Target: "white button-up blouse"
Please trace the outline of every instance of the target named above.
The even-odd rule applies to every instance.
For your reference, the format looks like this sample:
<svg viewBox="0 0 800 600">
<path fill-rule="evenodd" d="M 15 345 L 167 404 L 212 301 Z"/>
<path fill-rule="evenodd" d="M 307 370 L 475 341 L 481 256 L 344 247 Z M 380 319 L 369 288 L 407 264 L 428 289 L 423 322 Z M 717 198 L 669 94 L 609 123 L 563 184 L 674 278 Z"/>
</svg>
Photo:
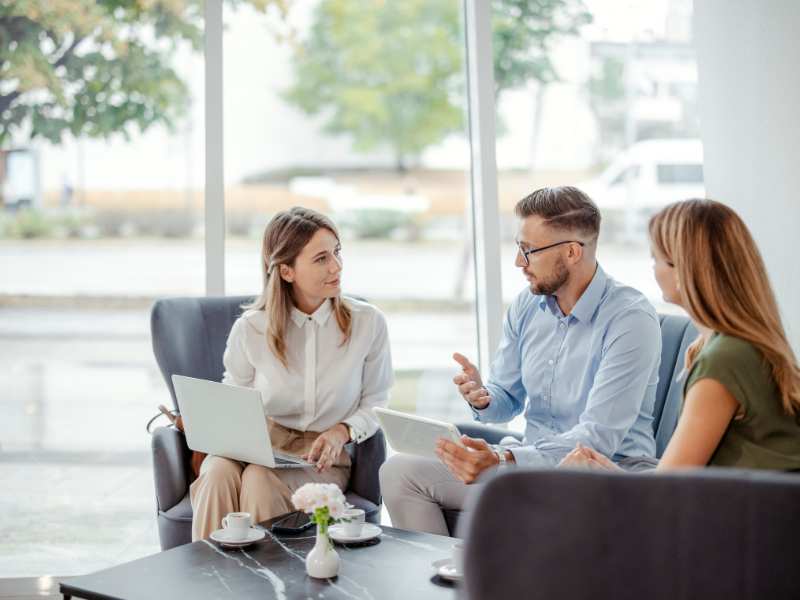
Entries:
<svg viewBox="0 0 800 600">
<path fill-rule="evenodd" d="M 225 369 L 223 383 L 255 388 L 261 392 L 265 414 L 283 426 L 302 431 L 324 431 L 340 422 L 351 425 L 357 442 L 364 441 L 376 432 L 378 424 L 371 408 L 388 404 L 389 391 L 394 381 L 386 321 L 384 315 L 371 304 L 347 298 L 352 314 L 352 333 L 348 344 L 342 345 L 343 335 L 332 312 L 332 301 L 326 301 L 310 316 L 293 307 L 285 333 L 288 370 L 269 348 L 266 336 L 267 317 L 264 310 L 247 310 L 234 324 L 228 338 L 223 360 Z"/>
</svg>

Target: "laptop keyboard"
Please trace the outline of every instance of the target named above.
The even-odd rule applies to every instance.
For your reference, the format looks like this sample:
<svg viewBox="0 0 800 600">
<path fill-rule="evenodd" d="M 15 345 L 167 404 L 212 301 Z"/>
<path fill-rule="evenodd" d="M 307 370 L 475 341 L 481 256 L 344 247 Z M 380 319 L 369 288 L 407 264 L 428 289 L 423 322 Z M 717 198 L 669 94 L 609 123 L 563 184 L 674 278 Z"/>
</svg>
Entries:
<svg viewBox="0 0 800 600">
<path fill-rule="evenodd" d="M 291 460 L 283 458 L 277 456 L 273 456 L 276 465 L 292 465 L 301 464 L 301 460 Z"/>
</svg>

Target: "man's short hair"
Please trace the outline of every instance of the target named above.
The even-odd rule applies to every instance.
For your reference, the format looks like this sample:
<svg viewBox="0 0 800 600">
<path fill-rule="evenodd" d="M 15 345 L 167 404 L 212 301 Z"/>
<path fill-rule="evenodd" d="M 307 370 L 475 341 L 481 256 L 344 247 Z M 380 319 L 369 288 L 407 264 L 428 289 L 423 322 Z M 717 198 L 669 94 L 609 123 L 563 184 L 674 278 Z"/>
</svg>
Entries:
<svg viewBox="0 0 800 600">
<path fill-rule="evenodd" d="M 569 186 L 547 187 L 539 189 L 519 201 L 515 207 L 515 212 L 518 217 L 523 219 L 529 216 L 535 215 L 543 218 L 548 226 L 557 229 L 575 231 L 588 236 L 593 240 L 597 238 L 599 234 L 601 215 L 596 205 L 589 196 L 577 188 Z"/>
</svg>

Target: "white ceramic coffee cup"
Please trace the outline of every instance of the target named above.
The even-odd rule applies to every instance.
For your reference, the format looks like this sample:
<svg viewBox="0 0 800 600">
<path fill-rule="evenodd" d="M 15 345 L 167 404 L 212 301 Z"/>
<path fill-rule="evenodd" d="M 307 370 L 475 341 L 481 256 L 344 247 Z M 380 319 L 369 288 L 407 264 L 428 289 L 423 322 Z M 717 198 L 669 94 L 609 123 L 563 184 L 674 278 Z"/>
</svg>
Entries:
<svg viewBox="0 0 800 600">
<path fill-rule="evenodd" d="M 457 541 L 452 547 L 452 563 L 456 573 L 461 574 L 463 573 L 463 555 L 464 545 L 462 541 Z"/>
<path fill-rule="evenodd" d="M 342 530 L 345 535 L 349 537 L 356 537 L 360 536 L 362 531 L 365 520 L 365 510 L 358 508 L 348 508 L 343 515 Z"/>
<path fill-rule="evenodd" d="M 252 524 L 251 514 L 247 512 L 232 512 L 225 516 L 222 520 L 221 524 L 228 536 L 232 539 L 243 539 L 247 537 L 247 533 Z"/>
</svg>

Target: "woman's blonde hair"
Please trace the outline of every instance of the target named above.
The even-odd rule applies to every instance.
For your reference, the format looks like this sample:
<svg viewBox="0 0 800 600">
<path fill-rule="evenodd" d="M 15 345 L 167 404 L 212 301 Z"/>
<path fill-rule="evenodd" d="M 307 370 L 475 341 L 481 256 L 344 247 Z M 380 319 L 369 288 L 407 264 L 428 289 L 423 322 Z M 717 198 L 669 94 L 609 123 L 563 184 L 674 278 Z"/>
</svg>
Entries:
<svg viewBox="0 0 800 600">
<path fill-rule="evenodd" d="M 800 370 L 782 325 L 776 300 L 760 253 L 746 225 L 732 209 L 717 201 L 694 199 L 670 204 L 652 217 L 649 223 L 650 238 L 656 249 L 675 266 L 682 304 L 694 321 L 709 329 L 750 342 L 760 351 L 769 365 L 781 396 L 783 409 L 788 414 L 797 416 L 800 412 Z M 706 341 L 701 336 L 688 347 L 685 368 L 690 369 Z"/>
<path fill-rule="evenodd" d="M 288 370 L 286 350 L 285 333 L 293 304 L 292 295 L 292 284 L 280 277 L 279 268 L 282 264 L 293 266 L 297 257 L 318 230 L 325 229 L 329 231 L 339 240 L 339 234 L 333 222 L 326 216 L 313 210 L 301 207 L 294 207 L 287 211 L 283 211 L 275 215 L 266 226 L 262 242 L 262 262 L 263 287 L 260 296 L 244 309 L 265 310 L 268 324 L 266 335 L 269 348 Z M 342 346 L 350 340 L 352 324 L 352 314 L 349 307 L 340 295 L 332 299 L 333 313 L 343 336 Z"/>
</svg>

